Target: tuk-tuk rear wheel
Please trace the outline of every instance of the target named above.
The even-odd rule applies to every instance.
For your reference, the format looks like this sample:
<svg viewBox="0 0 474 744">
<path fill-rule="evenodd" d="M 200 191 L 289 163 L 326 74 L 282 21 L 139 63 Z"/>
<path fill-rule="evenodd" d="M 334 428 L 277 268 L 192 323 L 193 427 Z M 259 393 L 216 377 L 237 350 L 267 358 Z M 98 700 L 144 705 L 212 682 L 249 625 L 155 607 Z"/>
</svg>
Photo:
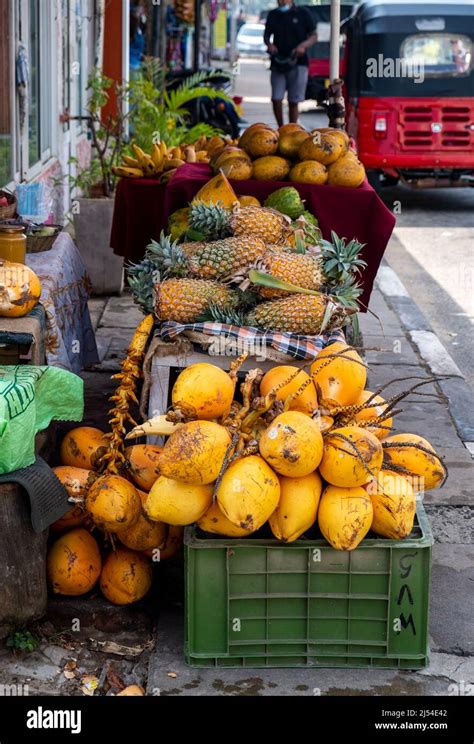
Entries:
<svg viewBox="0 0 474 744">
<path fill-rule="evenodd" d="M 399 182 L 400 179 L 398 177 L 387 174 L 382 171 L 378 170 L 367 170 L 367 176 L 369 184 L 373 187 L 376 192 L 380 192 L 383 187 L 396 186 Z"/>
</svg>

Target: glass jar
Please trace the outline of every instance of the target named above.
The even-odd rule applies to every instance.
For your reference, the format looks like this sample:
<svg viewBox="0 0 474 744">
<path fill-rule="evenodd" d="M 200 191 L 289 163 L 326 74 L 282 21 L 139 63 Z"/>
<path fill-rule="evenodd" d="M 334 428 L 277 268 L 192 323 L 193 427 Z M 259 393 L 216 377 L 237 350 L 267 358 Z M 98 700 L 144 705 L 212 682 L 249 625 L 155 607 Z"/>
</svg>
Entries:
<svg viewBox="0 0 474 744">
<path fill-rule="evenodd" d="M 26 251 L 26 238 L 23 226 L 19 225 L 0 225 L 0 258 L 12 262 L 25 264 Z"/>
</svg>

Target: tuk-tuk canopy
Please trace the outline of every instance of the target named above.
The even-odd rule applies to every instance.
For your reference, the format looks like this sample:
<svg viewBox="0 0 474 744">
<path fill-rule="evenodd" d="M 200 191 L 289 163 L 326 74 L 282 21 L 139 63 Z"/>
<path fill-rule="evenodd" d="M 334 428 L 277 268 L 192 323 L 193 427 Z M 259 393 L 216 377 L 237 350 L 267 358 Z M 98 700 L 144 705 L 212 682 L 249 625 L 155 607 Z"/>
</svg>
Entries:
<svg viewBox="0 0 474 744">
<path fill-rule="evenodd" d="M 428 2 L 408 0 L 365 0 L 355 7 L 349 22 L 356 23 L 363 34 L 395 33 L 412 33 L 429 29 L 441 31 L 462 31 L 472 36 L 474 32 L 474 0 L 468 0 L 462 2 L 447 0 L 432 0 Z"/>
<path fill-rule="evenodd" d="M 474 93 L 474 1 L 452 3 L 444 0 L 425 2 L 406 0 L 367 0 L 357 6 L 342 27 L 347 34 L 346 57 L 347 61 L 346 80 L 349 96 L 404 97 L 472 97 Z"/>
</svg>

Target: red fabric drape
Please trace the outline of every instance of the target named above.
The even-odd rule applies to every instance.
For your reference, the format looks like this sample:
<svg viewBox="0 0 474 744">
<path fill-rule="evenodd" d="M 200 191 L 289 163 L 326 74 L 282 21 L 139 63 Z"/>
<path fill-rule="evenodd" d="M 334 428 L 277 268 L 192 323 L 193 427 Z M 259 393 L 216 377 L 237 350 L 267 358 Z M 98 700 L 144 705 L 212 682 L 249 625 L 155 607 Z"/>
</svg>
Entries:
<svg viewBox="0 0 474 744">
<path fill-rule="evenodd" d="M 307 209 L 317 217 L 324 237 L 330 239 L 332 229 L 341 237 L 356 238 L 365 245 L 362 254 L 368 265 L 362 276 L 364 292 L 361 298 L 363 305 L 368 305 L 373 284 L 380 262 L 395 224 L 395 218 L 366 181 L 357 189 L 331 186 L 269 181 L 230 181 L 237 195 L 253 195 L 263 202 L 270 193 L 283 186 L 294 185 L 304 200 Z M 130 261 L 140 260 L 150 239 L 159 237 L 160 231 L 166 228 L 169 215 L 176 209 L 187 206 L 200 188 L 212 175 L 207 164 L 186 164 L 179 168 L 169 183 L 163 186 L 153 179 L 121 179 L 117 189 L 111 239 L 111 245 L 115 253 Z"/>
</svg>

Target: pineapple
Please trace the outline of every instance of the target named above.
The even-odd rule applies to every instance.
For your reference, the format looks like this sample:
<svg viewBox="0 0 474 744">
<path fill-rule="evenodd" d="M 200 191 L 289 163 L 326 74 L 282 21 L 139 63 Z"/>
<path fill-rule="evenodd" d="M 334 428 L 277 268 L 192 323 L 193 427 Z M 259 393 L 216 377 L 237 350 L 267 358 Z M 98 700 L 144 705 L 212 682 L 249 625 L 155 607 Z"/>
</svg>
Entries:
<svg viewBox="0 0 474 744">
<path fill-rule="evenodd" d="M 155 312 L 160 321 L 175 321 L 181 323 L 192 323 L 201 319 L 211 304 L 223 312 L 227 309 L 231 310 L 238 305 L 238 293 L 217 282 L 199 279 L 169 278 L 155 284 L 156 302 Z"/>
<path fill-rule="evenodd" d="M 293 333 L 299 335 L 319 335 L 322 331 L 341 324 L 348 313 L 345 309 L 331 302 L 331 298 L 323 294 L 314 295 L 294 294 L 289 297 L 262 303 L 254 308 L 246 317 L 247 325 L 255 326 L 267 331 L 276 331 Z"/>
<path fill-rule="evenodd" d="M 257 237 L 248 235 L 243 235 L 202 244 L 188 256 L 188 264 L 189 270 L 193 275 L 205 279 L 215 279 L 219 280 L 231 278 L 239 270 L 252 264 L 265 253 L 266 249 L 265 243 Z"/>
<path fill-rule="evenodd" d="M 258 237 L 266 243 L 280 243 L 291 231 L 291 227 L 286 217 L 272 209 L 254 206 L 241 207 L 238 203 L 232 212 L 218 205 L 207 206 L 202 204 L 191 208 L 189 221 L 191 229 L 202 235 L 209 237 L 224 236 L 231 233 L 235 236 L 253 236 Z"/>
<path fill-rule="evenodd" d="M 291 231 L 291 226 L 288 220 L 278 212 L 272 209 L 261 207 L 248 206 L 235 208 L 230 218 L 230 225 L 233 235 L 237 236 L 244 235 L 252 235 L 260 238 L 266 243 L 281 243 Z"/>
<path fill-rule="evenodd" d="M 324 279 L 320 261 L 314 256 L 309 254 L 286 251 L 273 252 L 268 250 L 255 265 L 257 269 L 274 277 L 306 289 L 317 290 L 322 286 Z M 259 290 L 262 297 L 269 298 L 285 297 L 289 294 L 287 291 L 270 287 L 260 286 Z"/>
<path fill-rule="evenodd" d="M 185 276 L 190 275 L 198 278 L 219 280 L 230 277 L 236 272 L 254 263 L 265 252 L 266 247 L 263 241 L 253 236 L 232 237 L 210 242 L 192 242 L 180 244 L 173 243 L 166 237 L 162 236 L 159 242 L 152 241 L 147 250 L 147 257 L 153 260 L 163 277 L 172 276 Z"/>
</svg>

